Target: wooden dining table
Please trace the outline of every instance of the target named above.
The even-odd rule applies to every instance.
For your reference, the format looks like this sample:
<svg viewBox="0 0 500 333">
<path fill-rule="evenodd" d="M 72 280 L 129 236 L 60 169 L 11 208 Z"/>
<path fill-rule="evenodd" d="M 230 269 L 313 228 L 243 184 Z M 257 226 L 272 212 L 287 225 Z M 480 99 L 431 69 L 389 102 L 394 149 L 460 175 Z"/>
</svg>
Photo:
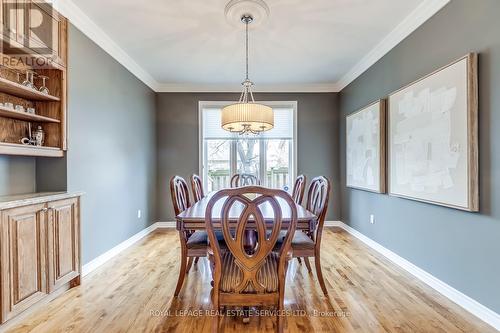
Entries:
<svg viewBox="0 0 500 333">
<path fill-rule="evenodd" d="M 177 230 L 205 230 L 205 214 L 209 201 L 216 192 L 211 192 L 199 201 L 194 204 L 190 207 L 176 216 L 176 226 Z M 314 227 L 315 215 L 300 205 L 296 204 L 297 213 L 297 224 L 296 229 L 301 230 L 311 230 L 311 227 Z M 287 229 L 291 216 L 291 210 L 287 203 L 282 198 L 276 198 L 281 210 L 283 218 L 282 223 L 282 229 Z M 225 200 L 221 199 L 214 205 L 212 213 L 214 228 L 220 228 L 220 220 L 222 207 Z M 266 202 L 260 208 L 265 221 L 273 222 L 274 218 L 274 212 L 270 204 Z M 236 223 L 243 209 L 243 204 L 235 204 L 229 212 L 229 221 L 233 220 Z M 252 228 L 252 221 L 249 220 L 247 227 Z"/>
</svg>

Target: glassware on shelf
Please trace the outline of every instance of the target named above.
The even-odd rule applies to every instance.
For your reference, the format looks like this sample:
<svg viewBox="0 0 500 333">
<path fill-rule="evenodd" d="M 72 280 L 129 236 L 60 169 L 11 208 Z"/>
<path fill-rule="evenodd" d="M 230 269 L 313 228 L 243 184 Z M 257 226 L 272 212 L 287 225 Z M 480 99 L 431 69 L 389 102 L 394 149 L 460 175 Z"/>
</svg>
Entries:
<svg viewBox="0 0 500 333">
<path fill-rule="evenodd" d="M 49 95 L 49 90 L 46 86 L 46 80 L 50 79 L 49 78 L 48 76 L 39 75 L 39 79 L 40 77 L 42 80 L 42 85 L 39 89 L 40 92 L 46 95 Z"/>
<path fill-rule="evenodd" d="M 23 85 L 27 87 L 32 89 L 36 89 L 36 88 L 33 82 L 34 78 L 34 72 L 29 70 L 27 70 L 26 73 L 26 79 L 22 82 L 22 86 Z"/>
<path fill-rule="evenodd" d="M 30 84 L 29 76 L 30 78 L 29 70 L 27 70 L 26 73 L 26 78 L 21 84 L 25 86 L 29 86 Z"/>
<path fill-rule="evenodd" d="M 30 88 L 31 88 L 35 90 L 37 90 L 37 89 L 34 83 L 34 77 L 35 73 L 36 72 L 32 71 L 29 73 L 31 74 L 30 79 Z"/>
<path fill-rule="evenodd" d="M 45 132 L 42 127 L 43 126 L 37 126 L 37 129 L 32 131 L 32 124 L 28 122 L 28 126 L 27 130 L 28 136 L 26 137 L 21 138 L 20 142 L 25 145 L 39 146 L 43 146 L 45 141 Z"/>
</svg>

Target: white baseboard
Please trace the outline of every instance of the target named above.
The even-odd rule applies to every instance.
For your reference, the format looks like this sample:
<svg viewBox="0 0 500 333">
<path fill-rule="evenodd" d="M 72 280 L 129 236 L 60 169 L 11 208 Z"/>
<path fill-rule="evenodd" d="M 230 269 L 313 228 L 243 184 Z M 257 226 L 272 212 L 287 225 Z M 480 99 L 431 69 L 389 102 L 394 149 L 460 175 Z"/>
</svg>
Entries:
<svg viewBox="0 0 500 333">
<path fill-rule="evenodd" d="M 500 331 L 500 315 L 466 295 L 457 290 L 420 268 L 393 252 L 344 223 L 340 221 L 325 221 L 325 226 L 332 227 L 337 227 L 341 228 L 349 233 L 405 270 L 458 305 L 477 317 Z"/>
<path fill-rule="evenodd" d="M 86 264 L 82 268 L 82 276 L 84 277 L 108 261 L 143 238 L 149 234 L 157 229 L 162 228 L 176 228 L 176 222 L 157 222 L 144 229 L 138 233 L 109 250 Z"/>
</svg>

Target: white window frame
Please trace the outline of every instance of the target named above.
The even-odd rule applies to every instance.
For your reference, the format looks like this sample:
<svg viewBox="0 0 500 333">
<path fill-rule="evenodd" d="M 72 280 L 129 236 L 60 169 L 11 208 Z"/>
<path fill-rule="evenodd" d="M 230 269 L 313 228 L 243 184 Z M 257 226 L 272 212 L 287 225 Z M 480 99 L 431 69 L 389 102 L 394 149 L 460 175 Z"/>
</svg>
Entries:
<svg viewBox="0 0 500 333">
<path fill-rule="evenodd" d="M 291 108 L 293 113 L 293 139 L 291 144 L 292 160 L 290 164 L 291 168 L 290 172 L 291 178 L 291 188 L 297 175 L 298 138 L 297 131 L 297 119 L 298 101 L 259 101 L 262 103 L 273 108 Z M 208 150 L 204 147 L 203 118 L 203 110 L 213 108 L 222 108 L 235 102 L 233 101 L 199 101 L 198 121 L 199 133 L 198 141 L 199 143 L 199 168 L 198 170 L 199 174 L 203 179 L 203 184 L 206 189 L 208 185 L 206 180 L 204 176 L 203 163 L 206 157 L 202 155 Z M 236 148 L 231 148 L 230 153 L 234 156 L 230 156 L 230 174 L 235 174 L 237 170 L 237 163 Z M 265 180 L 266 164 L 266 158 L 260 158 L 260 179 Z M 259 151 L 259 155 L 266 154 L 264 142 L 265 141 L 261 140 Z M 236 141 L 234 141 L 230 144 L 236 145 Z"/>
</svg>

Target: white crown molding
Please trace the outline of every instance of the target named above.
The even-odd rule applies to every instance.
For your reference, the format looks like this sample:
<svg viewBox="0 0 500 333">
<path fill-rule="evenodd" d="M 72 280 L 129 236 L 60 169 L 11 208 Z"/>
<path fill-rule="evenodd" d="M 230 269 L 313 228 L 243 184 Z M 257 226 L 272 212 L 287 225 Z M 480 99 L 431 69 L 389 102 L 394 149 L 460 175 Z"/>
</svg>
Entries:
<svg viewBox="0 0 500 333">
<path fill-rule="evenodd" d="M 295 84 L 257 85 L 255 91 L 260 92 L 339 92 L 363 73 L 442 8 L 451 0 L 425 0 L 348 72 L 337 83 L 311 84 Z M 156 92 L 240 92 L 240 86 L 236 84 L 205 84 L 159 83 L 118 45 L 71 0 L 53 0 L 54 7 L 69 19 L 75 26 L 120 63 L 139 79 Z"/>
<path fill-rule="evenodd" d="M 495 312 L 454 288 L 422 269 L 388 249 L 361 233 L 343 222 L 337 221 L 325 221 L 325 226 L 336 227 L 340 227 L 397 265 L 446 297 L 472 314 L 495 328 L 500 331 L 500 314 Z"/>
<path fill-rule="evenodd" d="M 348 72 L 337 82 L 338 91 L 342 90 L 349 84 L 362 74 L 402 41 L 451 1 L 449 0 L 425 0 L 414 10 L 399 24 L 379 43 Z"/>
<path fill-rule="evenodd" d="M 157 92 L 196 92 L 200 93 L 219 92 L 234 92 L 241 93 L 241 84 L 187 84 L 163 83 L 158 86 Z M 283 92 L 300 92 L 305 93 L 334 92 L 338 92 L 336 84 L 328 83 L 324 84 L 289 84 L 267 85 L 263 84 L 254 86 L 253 92 L 272 92 L 276 93 Z"/>
<path fill-rule="evenodd" d="M 158 82 L 134 60 L 115 42 L 89 17 L 71 0 L 53 0 L 52 3 L 54 8 L 70 20 L 70 22 L 100 47 L 128 70 L 140 80 L 154 91 L 157 91 L 158 87 Z"/>
</svg>

